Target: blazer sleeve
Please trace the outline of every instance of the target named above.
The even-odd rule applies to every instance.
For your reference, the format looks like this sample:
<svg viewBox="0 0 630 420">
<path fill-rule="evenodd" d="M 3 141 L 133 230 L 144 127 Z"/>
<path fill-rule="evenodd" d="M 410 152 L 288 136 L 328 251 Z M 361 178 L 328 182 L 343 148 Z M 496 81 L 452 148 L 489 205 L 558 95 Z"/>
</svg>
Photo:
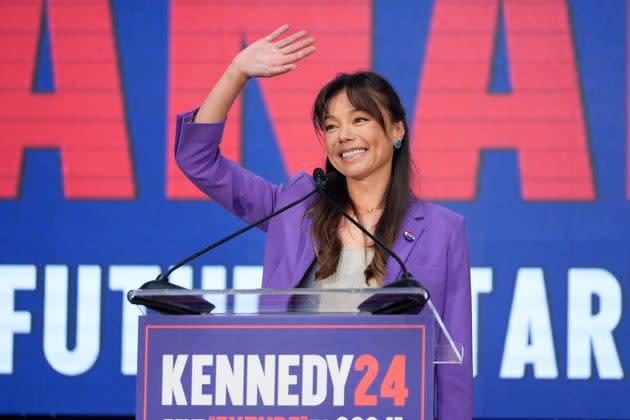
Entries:
<svg viewBox="0 0 630 420">
<path fill-rule="evenodd" d="M 283 187 L 271 183 L 243 168 L 239 165 L 221 155 L 220 146 L 225 122 L 215 123 L 193 123 L 196 110 L 177 116 L 175 139 L 175 159 L 177 164 L 187 177 L 203 192 L 229 211 L 249 224 L 263 217 L 274 211 L 278 195 Z M 267 231 L 268 223 L 259 226 L 263 231 Z"/>
<path fill-rule="evenodd" d="M 470 267 L 468 242 L 463 218 L 459 218 L 451 237 L 448 250 L 445 299 L 443 310 L 443 321 L 455 342 L 461 342 L 463 346 L 463 363 L 458 365 L 438 365 L 437 370 L 437 411 L 438 419 L 457 420 L 470 420 L 472 416 L 473 388 L 472 367 L 472 336 Z"/>
</svg>

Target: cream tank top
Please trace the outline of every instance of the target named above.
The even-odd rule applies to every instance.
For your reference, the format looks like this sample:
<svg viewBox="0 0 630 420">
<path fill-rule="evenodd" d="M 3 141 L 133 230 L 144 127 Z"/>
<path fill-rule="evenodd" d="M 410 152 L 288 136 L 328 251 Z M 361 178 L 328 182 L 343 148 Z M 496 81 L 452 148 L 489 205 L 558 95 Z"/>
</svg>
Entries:
<svg viewBox="0 0 630 420">
<path fill-rule="evenodd" d="M 372 260 L 375 252 L 371 249 L 367 251 L 360 249 L 353 249 L 343 248 L 340 257 L 337 269 L 335 273 L 329 277 L 321 280 L 315 280 L 315 274 L 319 266 L 316 261 L 305 275 L 298 287 L 302 288 L 323 289 L 354 288 L 375 288 L 379 287 L 375 279 L 371 279 L 366 283 L 364 271 Z M 356 296 L 356 301 L 349 302 L 347 296 L 324 295 L 320 298 L 318 306 L 320 312 L 340 312 L 340 307 L 357 306 L 366 298 L 363 296 Z"/>
</svg>

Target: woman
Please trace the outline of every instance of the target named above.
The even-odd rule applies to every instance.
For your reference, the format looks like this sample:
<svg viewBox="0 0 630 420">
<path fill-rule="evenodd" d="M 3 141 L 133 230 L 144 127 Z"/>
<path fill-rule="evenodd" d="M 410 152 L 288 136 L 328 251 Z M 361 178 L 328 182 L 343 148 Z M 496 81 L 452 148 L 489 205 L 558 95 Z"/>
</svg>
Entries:
<svg viewBox="0 0 630 420">
<path fill-rule="evenodd" d="M 362 72 L 338 77 L 320 91 L 313 110 L 313 120 L 317 131 L 323 136 L 327 157 L 327 171 L 338 171 L 343 179 L 332 192 L 338 202 L 395 251 L 405 262 L 410 272 L 429 290 L 433 302 L 454 339 L 464 344 L 464 363 L 460 365 L 443 365 L 437 368 L 437 412 L 441 419 L 470 419 L 472 414 L 471 313 L 468 250 L 463 218 L 445 208 L 418 200 L 410 192 L 410 148 L 404 110 L 397 95 L 389 83 L 374 73 Z M 252 77 L 274 77 L 295 69 L 297 61 L 315 52 L 314 40 L 301 31 L 282 39 L 277 38 L 289 29 L 286 24 L 269 35 L 253 43 L 238 54 L 208 96 L 199 110 L 178 116 L 176 132 L 175 154 L 178 165 L 199 188 L 224 207 L 247 222 L 254 221 L 310 192 L 314 186 L 312 178 L 301 171 L 281 186 L 271 184 L 220 155 L 219 146 L 225 119 L 231 106 L 248 79 Z M 263 274 L 263 287 L 283 288 L 300 287 L 376 287 L 388 284 L 400 278 L 400 267 L 380 249 L 376 248 L 356 227 L 342 218 L 322 198 L 314 198 L 291 209 L 262 226 L 267 233 Z"/>
</svg>

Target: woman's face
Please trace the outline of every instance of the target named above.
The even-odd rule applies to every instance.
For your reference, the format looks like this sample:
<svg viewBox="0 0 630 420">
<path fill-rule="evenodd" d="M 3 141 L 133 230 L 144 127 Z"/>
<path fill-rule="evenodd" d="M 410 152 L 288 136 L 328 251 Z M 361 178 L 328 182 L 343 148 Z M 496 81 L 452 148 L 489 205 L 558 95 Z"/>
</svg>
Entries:
<svg viewBox="0 0 630 420">
<path fill-rule="evenodd" d="M 393 145 L 395 141 L 402 138 L 405 133 L 402 122 L 392 123 L 387 112 L 383 112 L 386 124 L 385 129 L 379 124 L 378 120 L 366 112 L 355 109 L 349 100 L 345 91 L 341 91 L 330 102 L 324 121 L 324 138 L 328 158 L 334 167 L 348 179 L 361 181 L 370 178 L 376 180 L 389 180 L 394 150 Z"/>
</svg>

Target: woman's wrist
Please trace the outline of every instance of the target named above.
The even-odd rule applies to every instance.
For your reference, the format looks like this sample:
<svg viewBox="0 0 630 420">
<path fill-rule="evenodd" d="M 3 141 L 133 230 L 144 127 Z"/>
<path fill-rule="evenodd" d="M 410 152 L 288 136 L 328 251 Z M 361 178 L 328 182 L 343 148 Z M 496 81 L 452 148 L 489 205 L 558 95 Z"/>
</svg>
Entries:
<svg viewBox="0 0 630 420">
<path fill-rule="evenodd" d="M 234 82 L 240 84 L 244 85 L 250 77 L 243 71 L 235 61 L 232 61 L 227 68 L 225 73 L 228 78 Z"/>
</svg>

